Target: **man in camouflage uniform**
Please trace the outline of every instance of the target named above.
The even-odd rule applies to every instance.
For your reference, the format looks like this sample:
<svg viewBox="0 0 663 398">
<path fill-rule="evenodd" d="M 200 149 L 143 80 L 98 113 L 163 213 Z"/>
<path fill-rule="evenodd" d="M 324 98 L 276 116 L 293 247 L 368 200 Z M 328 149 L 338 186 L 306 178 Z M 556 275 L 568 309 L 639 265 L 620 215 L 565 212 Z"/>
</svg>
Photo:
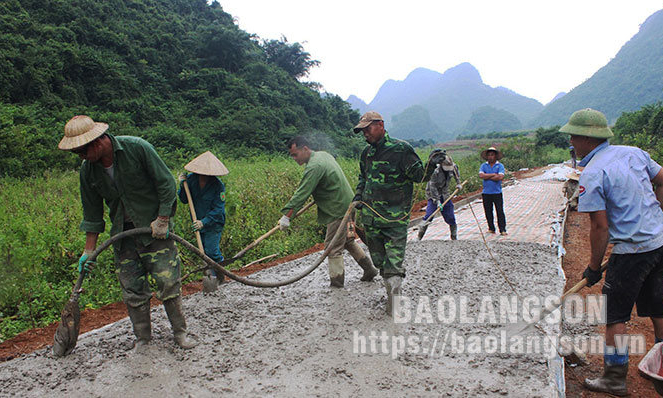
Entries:
<svg viewBox="0 0 663 398">
<path fill-rule="evenodd" d="M 135 347 L 142 347 L 148 344 L 151 338 L 150 303 L 151 294 L 148 279 L 148 273 L 155 281 L 158 288 L 156 296 L 163 301 L 167 316 L 171 323 L 176 343 L 183 348 L 191 348 L 198 344 L 187 336 L 185 320 L 181 308 L 180 260 L 173 240 L 168 238 L 176 208 L 176 190 L 174 178 L 151 144 L 138 137 L 120 136 L 116 137 L 107 133 L 108 124 L 95 122 L 89 116 L 79 115 L 69 120 L 64 129 L 65 135 L 57 147 L 75 153 L 83 160 L 80 170 L 80 187 L 83 212 L 83 220 L 79 228 L 87 234 L 84 251 L 79 261 L 79 272 L 90 272 L 94 263 L 87 260 L 96 247 L 98 236 L 105 230 L 104 213 L 104 201 L 109 209 L 109 216 L 112 223 L 110 234 L 115 235 L 125 230 L 150 226 L 152 230 L 152 235 L 135 235 L 121 240 L 113 245 L 116 265 L 123 296 L 136 338 Z"/>
<path fill-rule="evenodd" d="M 422 162 L 411 146 L 406 142 L 391 138 L 385 131 L 383 118 L 376 112 L 371 111 L 364 114 L 354 129 L 355 133 L 362 132 L 368 144 L 361 154 L 359 180 L 353 201 L 362 201 L 358 206 L 360 210 L 360 217 L 365 229 L 367 244 L 374 264 L 381 272 L 387 293 L 387 314 L 392 314 L 393 295 L 400 295 L 402 280 L 405 276 L 405 270 L 402 264 L 406 247 L 407 229 L 412 202 L 413 183 L 422 181 L 424 170 Z"/>
</svg>

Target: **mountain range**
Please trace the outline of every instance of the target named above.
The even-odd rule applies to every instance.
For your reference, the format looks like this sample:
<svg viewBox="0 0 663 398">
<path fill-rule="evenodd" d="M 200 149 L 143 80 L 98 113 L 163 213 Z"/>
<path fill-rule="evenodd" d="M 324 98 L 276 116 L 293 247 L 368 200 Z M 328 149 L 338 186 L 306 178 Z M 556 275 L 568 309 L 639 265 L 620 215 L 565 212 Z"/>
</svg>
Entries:
<svg viewBox="0 0 663 398">
<path fill-rule="evenodd" d="M 352 94 L 346 101 L 355 109 L 362 113 L 368 110 L 376 110 L 383 115 L 387 127 L 393 136 L 408 139 L 423 138 L 444 141 L 452 139 L 459 134 L 510 130 L 519 125 L 527 128 L 546 127 L 565 123 L 575 110 L 589 107 L 603 111 L 612 124 L 623 112 L 636 110 L 644 105 L 663 100 L 663 9 L 653 14 L 642 24 L 638 33 L 625 44 L 611 61 L 584 82 L 568 93 L 560 92 L 545 106 L 534 99 L 526 97 L 504 87 L 492 87 L 483 83 L 479 71 L 468 62 L 462 63 L 441 73 L 423 68 L 414 69 L 403 81 L 387 80 L 380 88 L 372 101 L 368 104 Z M 412 129 L 420 123 L 424 128 Z"/>
</svg>

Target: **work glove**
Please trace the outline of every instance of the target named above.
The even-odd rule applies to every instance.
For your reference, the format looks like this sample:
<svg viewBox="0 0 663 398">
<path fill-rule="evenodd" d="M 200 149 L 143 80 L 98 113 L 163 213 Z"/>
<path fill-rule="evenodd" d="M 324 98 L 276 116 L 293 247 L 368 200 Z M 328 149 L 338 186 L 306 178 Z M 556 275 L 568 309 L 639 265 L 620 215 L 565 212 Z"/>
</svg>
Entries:
<svg viewBox="0 0 663 398">
<path fill-rule="evenodd" d="M 583 278 L 586 278 L 588 282 L 586 286 L 590 287 L 598 282 L 602 279 L 602 272 L 599 270 L 596 271 L 591 269 L 588 265 L 587 267 L 583 273 Z"/>
<path fill-rule="evenodd" d="M 199 231 L 205 226 L 201 220 L 194 220 L 192 224 L 192 229 L 194 232 Z"/>
<path fill-rule="evenodd" d="M 168 226 L 169 228 L 169 217 L 162 216 L 158 216 L 150 225 L 152 230 L 152 237 L 159 239 L 167 239 L 169 235 Z"/>
<path fill-rule="evenodd" d="M 363 207 L 363 203 L 361 203 L 362 199 L 362 195 L 360 194 L 356 194 L 352 200 L 354 202 L 356 202 L 355 209 L 360 209 Z"/>
<path fill-rule="evenodd" d="M 280 218 L 278 225 L 280 230 L 284 230 L 290 227 L 290 219 L 288 216 L 284 215 Z"/>
<path fill-rule="evenodd" d="M 91 272 L 96 264 L 96 261 L 88 261 L 89 256 L 91 255 L 93 251 L 91 250 L 84 250 L 84 251 L 79 260 L 78 267 L 78 272 L 81 273 L 84 269 L 85 273 L 90 273 L 92 273 Z"/>
<path fill-rule="evenodd" d="M 184 172 L 180 172 L 182 173 L 179 173 L 178 178 L 178 182 L 181 183 L 186 180 L 186 174 Z"/>
<path fill-rule="evenodd" d="M 461 184 L 457 184 L 456 187 L 457 190 L 460 191 L 462 190 L 463 186 Z"/>
</svg>

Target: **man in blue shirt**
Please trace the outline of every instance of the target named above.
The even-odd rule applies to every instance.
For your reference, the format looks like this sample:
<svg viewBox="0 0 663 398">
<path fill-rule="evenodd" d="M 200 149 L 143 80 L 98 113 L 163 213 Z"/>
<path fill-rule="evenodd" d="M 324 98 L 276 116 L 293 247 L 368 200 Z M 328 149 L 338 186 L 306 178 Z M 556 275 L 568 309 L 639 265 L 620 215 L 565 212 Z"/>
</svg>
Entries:
<svg viewBox="0 0 663 398">
<path fill-rule="evenodd" d="M 660 207 L 663 202 L 663 172 L 661 166 L 651 159 L 648 153 L 637 148 L 626 146 L 611 146 L 607 140 L 613 135 L 602 112 L 591 109 L 583 109 L 574 113 L 560 132 L 570 134 L 570 141 L 577 153 L 582 159 L 578 166 L 585 167 L 579 179 L 579 192 L 578 211 L 589 213 L 591 225 L 590 230 L 590 262 L 582 276 L 588 280 L 587 286 L 592 286 L 602 278 L 600 268 L 608 243 L 614 244 L 610 258 L 602 291 L 607 300 L 606 341 L 603 376 L 595 379 L 586 379 L 584 384 L 587 389 L 623 396 L 628 394 L 626 379 L 628 368 L 628 347 L 616 347 L 615 335 L 626 335 L 625 322 L 630 320 L 633 304 L 637 304 L 638 316 L 651 317 L 657 342 L 663 341 L 663 212 Z M 652 182 L 656 185 L 656 190 L 652 189 Z"/>
<path fill-rule="evenodd" d="M 481 152 L 481 157 L 487 161 L 481 165 L 479 172 L 479 176 L 483 181 L 482 200 L 489 233 L 496 233 L 492 209 L 494 204 L 497 215 L 499 231 L 503 235 L 507 235 L 505 214 L 503 208 L 502 183 L 505 172 L 505 168 L 499 161 L 502 157 L 502 153 L 493 146 Z"/>
</svg>

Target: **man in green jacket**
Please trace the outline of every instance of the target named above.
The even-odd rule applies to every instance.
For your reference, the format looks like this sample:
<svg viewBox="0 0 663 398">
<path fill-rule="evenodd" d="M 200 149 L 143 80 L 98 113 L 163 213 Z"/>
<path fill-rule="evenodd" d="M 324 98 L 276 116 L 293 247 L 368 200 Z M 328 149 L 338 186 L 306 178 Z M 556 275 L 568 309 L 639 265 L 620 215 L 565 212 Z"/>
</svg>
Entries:
<svg viewBox="0 0 663 398">
<path fill-rule="evenodd" d="M 359 180 L 353 201 L 359 202 L 360 216 L 366 233 L 367 243 L 373 262 L 383 277 L 387 295 L 387 314 L 392 314 L 393 296 L 401 294 L 401 286 L 405 273 L 403 262 L 407 237 L 407 229 L 412 203 L 413 183 L 423 181 L 424 169 L 422 162 L 411 146 L 407 142 L 391 138 L 385 131 L 383 118 L 378 112 L 370 111 L 362 116 L 359 122 L 354 128 L 355 133 L 362 132 L 368 144 L 361 154 Z"/>
<path fill-rule="evenodd" d="M 284 214 L 279 221 L 279 226 L 282 230 L 288 228 L 292 214 L 300 209 L 311 194 L 318 208 L 318 222 L 327 226 L 325 241 L 325 248 L 330 245 L 352 200 L 352 190 L 342 170 L 336 161 L 329 153 L 322 151 L 312 151 L 308 142 L 304 137 L 298 136 L 287 141 L 287 146 L 291 157 L 300 165 L 305 165 L 304 175 L 297 189 L 290 200 L 280 211 Z M 370 259 L 355 241 L 353 237 L 346 233 L 331 249 L 328 258 L 329 275 L 332 287 L 344 287 L 344 264 L 342 254 L 344 247 L 364 271 L 361 281 L 370 281 L 378 274 Z"/>
<path fill-rule="evenodd" d="M 156 295 L 163 303 L 174 333 L 175 342 L 185 350 L 198 344 L 187 336 L 185 320 L 181 308 L 180 260 L 173 240 L 168 238 L 176 208 L 176 188 L 173 176 L 150 144 L 139 137 L 121 136 L 115 137 L 107 133 L 108 124 L 95 122 L 89 116 L 77 115 L 68 121 L 64 130 L 64 136 L 58 146 L 62 150 L 68 150 L 78 155 L 83 160 L 80 170 L 80 188 L 83 211 L 83 220 L 79 228 L 86 233 L 85 249 L 79 261 L 79 272 L 90 272 L 94 264 L 86 260 L 96 247 L 99 234 L 105 230 L 104 213 L 104 201 L 108 207 L 112 226 L 110 232 L 111 236 L 130 229 L 151 226 L 152 235 L 135 235 L 114 243 L 114 257 L 125 303 L 131 320 L 136 338 L 135 347 L 147 346 L 151 338 L 150 303 L 151 294 L 148 281 L 148 273 L 155 281 L 158 288 Z"/>
</svg>

